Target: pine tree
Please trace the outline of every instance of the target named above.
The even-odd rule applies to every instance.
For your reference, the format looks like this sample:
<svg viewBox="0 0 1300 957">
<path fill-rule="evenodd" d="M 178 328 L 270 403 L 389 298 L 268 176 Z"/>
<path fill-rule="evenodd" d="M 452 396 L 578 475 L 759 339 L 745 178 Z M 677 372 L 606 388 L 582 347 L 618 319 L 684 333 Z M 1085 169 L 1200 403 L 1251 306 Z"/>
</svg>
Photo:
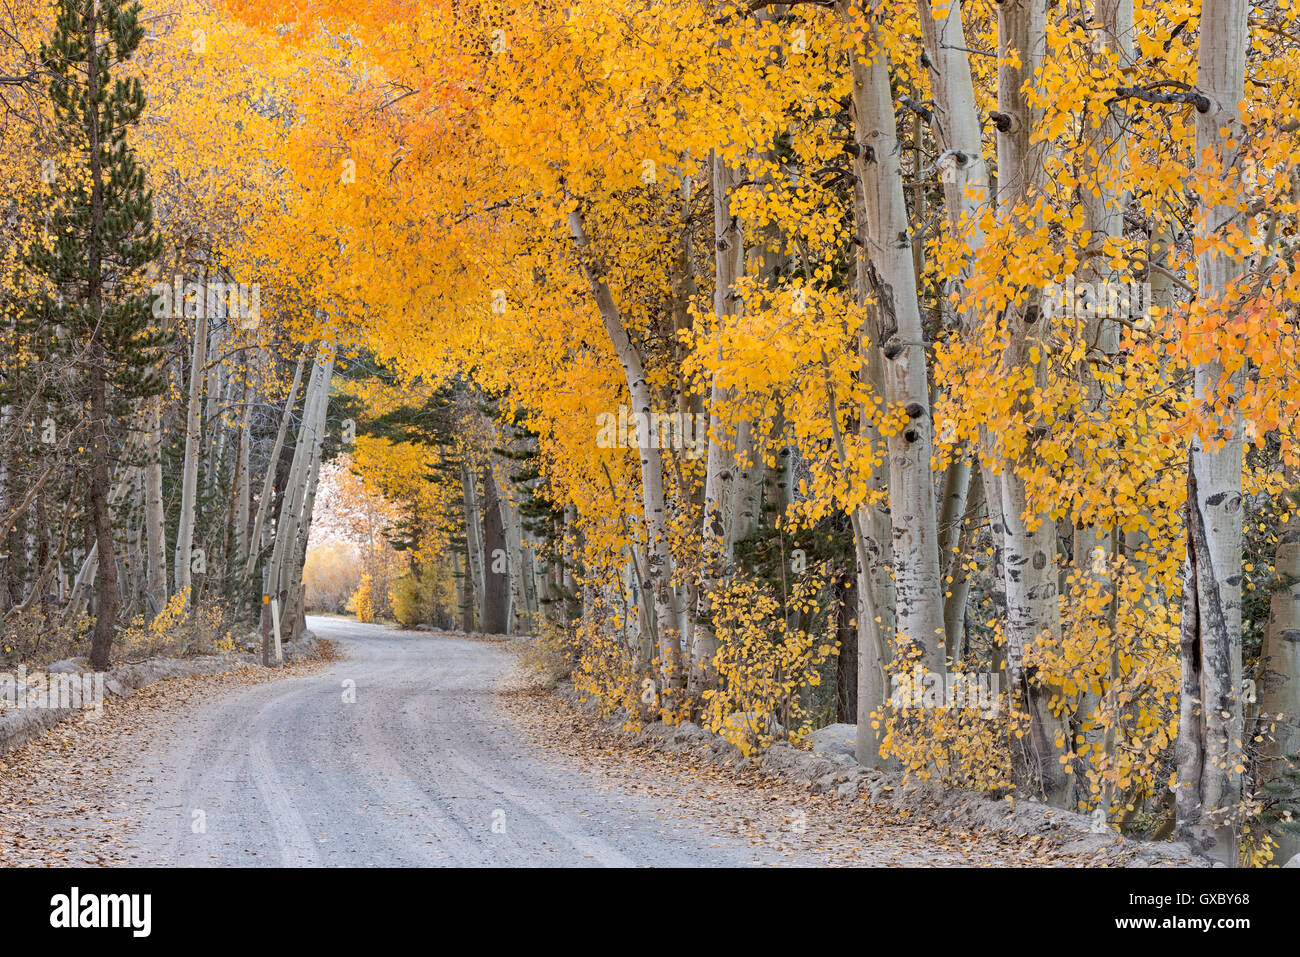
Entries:
<svg viewBox="0 0 1300 957">
<path fill-rule="evenodd" d="M 161 240 L 153 228 L 152 197 L 125 137 L 146 108 L 139 79 L 114 79 L 113 72 L 132 57 L 145 33 L 137 21 L 141 5 L 110 0 L 59 0 L 53 36 L 40 55 L 51 77 L 50 89 L 61 150 L 77 159 L 69 175 L 60 177 L 49 208 L 47 240 L 33 251 L 29 265 L 49 283 L 44 294 L 33 306 L 52 352 L 63 352 L 76 371 L 89 439 L 89 510 L 98 556 L 96 618 L 89 661 L 99 670 L 108 666 L 119 602 L 113 523 L 108 498 L 114 451 L 122 448 L 134 403 L 161 393 L 164 384 L 158 368 L 166 342 L 164 333 L 153 325 L 151 304 L 141 281 L 142 268 L 161 253 Z"/>
</svg>

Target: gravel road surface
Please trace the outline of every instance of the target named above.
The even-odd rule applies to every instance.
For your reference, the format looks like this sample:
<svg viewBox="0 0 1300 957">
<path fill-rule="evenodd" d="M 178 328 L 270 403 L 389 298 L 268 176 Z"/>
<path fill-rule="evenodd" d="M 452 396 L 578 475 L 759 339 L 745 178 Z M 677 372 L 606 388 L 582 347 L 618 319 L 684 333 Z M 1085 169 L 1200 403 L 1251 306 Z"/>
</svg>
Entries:
<svg viewBox="0 0 1300 957">
<path fill-rule="evenodd" d="M 323 670 L 249 688 L 200 707 L 117 783 L 118 794 L 135 808 L 140 825 L 127 840 L 138 863 L 156 865 L 281 865 L 286 866 L 469 865 L 707 866 L 770 863 L 822 865 L 821 855 L 758 847 L 714 821 L 666 811 L 652 795 L 618 792 L 574 763 L 527 740 L 501 706 L 495 692 L 514 670 L 515 658 L 501 643 L 469 640 L 314 616 L 308 625 L 317 635 L 338 641 L 344 657 Z"/>
</svg>

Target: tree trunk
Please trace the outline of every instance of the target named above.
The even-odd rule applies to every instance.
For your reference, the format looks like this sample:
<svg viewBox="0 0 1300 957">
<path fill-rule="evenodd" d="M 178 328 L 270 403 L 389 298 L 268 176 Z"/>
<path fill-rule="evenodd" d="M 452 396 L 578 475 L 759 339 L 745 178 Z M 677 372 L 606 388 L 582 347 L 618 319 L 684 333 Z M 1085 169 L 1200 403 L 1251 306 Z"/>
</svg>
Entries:
<svg viewBox="0 0 1300 957">
<path fill-rule="evenodd" d="M 299 546 L 306 547 L 299 537 L 303 526 L 311 520 L 304 512 L 311 493 L 312 478 L 317 469 L 321 452 L 330 385 L 334 364 L 334 351 L 332 347 L 325 362 L 315 359 L 305 395 L 303 417 L 275 532 L 275 539 L 269 569 L 269 597 L 278 601 L 281 625 L 294 606 L 298 595 L 291 593 L 294 582 L 302 569 L 296 568 Z M 283 627 L 275 645 L 275 662 L 278 666 L 282 660 Z"/>
<path fill-rule="evenodd" d="M 482 480 L 484 492 L 480 515 L 483 555 L 483 608 L 481 627 L 485 634 L 506 634 L 509 625 L 511 596 L 508 567 L 502 567 L 501 562 L 508 554 L 508 546 L 501 508 L 498 503 L 499 494 L 491 469 L 484 469 Z"/>
<path fill-rule="evenodd" d="M 305 599 L 302 579 L 313 516 L 315 498 L 318 486 L 329 391 L 333 365 L 331 358 L 324 380 L 319 406 L 305 494 L 298 523 L 296 541 L 288 569 L 289 577 L 287 610 L 291 610 L 288 633 L 290 641 L 298 639 L 305 624 L 303 610 Z"/>
<path fill-rule="evenodd" d="M 108 427 L 106 350 L 99 332 L 103 314 L 102 264 L 102 233 L 104 222 L 104 189 L 100 147 L 101 134 L 97 10 L 88 8 L 85 16 L 87 44 L 87 89 L 86 116 L 89 140 L 91 208 L 87 249 L 87 302 L 94 329 L 89 345 L 90 427 L 92 467 L 89 493 L 91 517 L 98 557 L 96 616 L 89 663 L 99 672 L 108 668 L 112 644 L 115 635 L 119 598 L 111 512 L 108 503 L 110 476 Z"/>
<path fill-rule="evenodd" d="M 672 568 L 660 450 L 644 436 L 639 443 L 642 480 L 642 494 L 649 581 L 644 583 L 652 595 L 661 681 L 661 698 L 669 709 L 673 708 L 681 679 L 681 650 L 670 583 Z M 593 257 L 580 214 L 575 210 L 570 214 L 569 225 L 586 276 L 612 346 L 623 368 L 634 414 L 643 414 L 648 422 L 653 411 L 651 390 L 645 375 L 641 358 L 623 325 L 621 315 L 603 276 L 603 268 Z"/>
<path fill-rule="evenodd" d="M 96 615 L 89 662 L 96 671 L 107 671 L 116 627 L 116 618 L 119 605 L 118 574 L 113 537 L 112 516 L 108 501 L 109 474 L 106 395 L 106 378 L 103 367 L 103 350 L 97 340 L 92 354 L 95 360 L 91 373 L 91 433 L 93 465 L 90 486 L 90 503 L 98 562 L 98 572 L 96 576 Z"/>
<path fill-rule="evenodd" d="M 1236 815 L 1241 795 L 1242 704 L 1241 700 L 1242 420 L 1235 398 L 1230 398 L 1226 429 L 1205 443 L 1195 435 L 1189 451 L 1187 518 L 1187 571 L 1183 607 L 1180 734 L 1176 749 L 1178 767 L 1177 834 L 1221 862 L 1235 866 L 1237 847 Z M 1238 109 L 1244 93 L 1248 4 L 1243 0 L 1204 0 L 1201 17 L 1196 88 L 1209 99 L 1209 110 L 1196 115 L 1196 156 L 1226 170 L 1237 164 L 1243 131 Z M 1199 208 L 1194 228 L 1203 250 L 1197 257 L 1198 299 L 1214 310 L 1237 271 L 1233 257 L 1217 249 L 1217 238 L 1241 219 L 1242 190 L 1239 179 L 1219 205 Z M 1241 394 L 1240 374 L 1227 378 L 1218 359 L 1194 368 L 1194 395 L 1200 401 L 1222 395 L 1228 382 Z"/>
<path fill-rule="evenodd" d="M 970 262 L 983 246 L 985 236 L 979 224 L 981 208 L 990 202 L 988 167 L 982 155 L 982 125 L 976 101 L 960 0 L 948 0 L 942 18 L 936 18 L 929 0 L 918 0 L 918 13 L 926 51 L 931 63 L 930 75 L 934 102 L 932 127 L 939 150 L 946 209 L 952 234 L 963 237 L 970 259 L 959 277 L 967 307 L 961 318 L 963 329 L 972 329 L 977 321 L 974 297 L 964 293 L 971 269 Z M 962 449 L 947 469 L 941 488 L 939 527 L 939 555 L 950 597 L 945 603 L 944 614 L 947 658 L 954 659 L 959 655 L 966 595 L 965 577 L 958 572 L 954 552 L 962 536 L 972 486 L 970 457 Z"/>
<path fill-rule="evenodd" d="M 245 568 L 245 579 L 251 579 L 258 560 L 261 556 L 264 524 L 274 495 L 277 469 L 291 420 L 308 350 L 304 349 L 297 363 L 292 381 L 286 397 L 275 442 L 269 458 L 256 514 L 248 540 L 248 553 Z"/>
<path fill-rule="evenodd" d="M 147 594 L 150 606 L 149 617 L 162 613 L 168 599 L 168 574 L 165 541 L 165 520 L 163 500 L 162 438 L 162 397 L 155 397 L 149 400 L 148 411 L 147 463 L 145 467 L 145 519 L 147 562 Z"/>
<path fill-rule="evenodd" d="M 191 566 L 195 526 L 198 471 L 201 454 L 201 424 L 203 391 L 205 382 L 207 333 L 206 309 L 201 303 L 196 310 L 197 315 L 194 333 L 188 396 L 185 449 L 182 476 L 180 512 L 174 560 L 175 591 L 191 602 Z"/>
<path fill-rule="evenodd" d="M 1123 237 L 1125 197 L 1113 188 L 1110 179 L 1120 180 L 1126 172 L 1127 143 L 1124 128 L 1108 110 L 1095 128 L 1088 123 L 1085 133 L 1089 140 L 1095 185 L 1086 185 L 1079 190 L 1091 258 L 1083 279 L 1099 283 L 1128 282 L 1128 277 L 1117 275 L 1104 252 L 1104 241 Z M 1091 577 L 1105 589 L 1113 589 L 1115 583 L 1109 582 L 1117 540 L 1117 530 L 1090 522 L 1074 530 L 1072 559 L 1077 574 Z M 1096 29 L 1093 42 L 1103 49 L 1117 52 L 1121 70 L 1133 64 L 1133 19 L 1132 0 L 1098 0 L 1094 15 Z M 1113 763 L 1114 727 L 1120 716 L 1111 714 L 1108 724 L 1090 719 L 1104 698 L 1089 691 L 1076 711 L 1083 721 L 1091 721 L 1091 726 L 1084 734 L 1085 742 L 1103 753 Z M 1119 323 L 1098 311 L 1085 330 L 1085 337 L 1102 359 L 1110 360 L 1120 348 Z M 1104 417 L 1107 399 L 1092 369 L 1089 355 L 1081 365 L 1080 377 L 1088 389 L 1087 408 L 1091 416 Z M 1109 814 L 1113 788 L 1103 789 L 1101 809 Z M 1111 661 L 1116 662 L 1118 637 L 1112 620 Z M 1119 679 L 1112 665 L 1110 679 L 1112 684 Z M 1075 457 L 1081 459 L 1089 453 L 1079 448 Z"/>
<path fill-rule="evenodd" d="M 459 601 L 458 605 L 460 630 L 468 634 L 474 630 L 474 588 L 468 568 L 468 558 L 456 549 L 453 553 L 453 573 L 457 582 Z"/>
<path fill-rule="evenodd" d="M 471 621 L 466 626 L 466 631 L 480 630 L 486 632 L 485 623 L 487 618 L 486 597 L 486 573 L 484 531 L 475 474 L 465 462 L 461 463 L 462 493 L 467 549 L 467 573 L 473 603 Z"/>
<path fill-rule="evenodd" d="M 1004 458 L 1000 474 L 984 487 L 991 516 L 1001 531 L 1003 579 L 1005 590 L 1005 658 L 1009 690 L 1023 701 L 1030 726 L 1013 758 L 1018 786 L 1036 792 L 1052 806 L 1065 807 L 1071 800 L 1072 784 L 1063 758 L 1068 752 L 1068 726 L 1064 715 L 1053 710 L 1051 689 L 1037 682 L 1025 664 L 1026 651 L 1041 639 L 1058 646 L 1061 636 L 1056 528 L 1050 516 L 1031 512 L 1022 470 L 1032 465 L 1032 448 L 1021 462 Z M 1029 105 L 1022 88 L 1032 77 L 1044 51 L 1046 14 L 1045 0 L 1029 0 L 1021 4 L 1003 4 L 998 7 L 999 70 L 998 79 L 998 110 L 1002 117 L 997 134 L 998 180 L 997 212 L 1003 219 L 1023 216 L 1044 178 L 1041 154 L 1046 145 L 1029 142 L 1041 109 Z M 1004 362 L 1009 370 L 1018 370 L 1029 362 L 1030 348 L 1035 341 L 1047 347 L 1048 322 L 1040 322 L 1036 302 L 1024 309 L 1009 305 L 1004 315 L 1010 329 Z"/>
<path fill-rule="evenodd" d="M 874 339 L 883 357 L 884 399 L 891 412 L 903 411 L 907 422 L 887 436 L 895 627 L 900 641 L 911 645 L 917 654 L 916 665 L 933 672 L 944 671 L 944 628 L 934 485 L 931 468 L 933 430 L 930 415 L 926 348 L 919 309 L 892 96 L 888 56 L 878 52 L 874 61 L 864 64 L 856 54 L 851 59 L 856 148 L 854 166 L 861 183 L 863 216 L 857 225 L 862 234 L 866 282 L 858 295 L 871 297 L 876 324 Z"/>
<path fill-rule="evenodd" d="M 235 517 L 235 560 L 232 564 L 237 570 L 246 564 L 250 549 L 249 527 L 251 510 L 251 464 L 252 448 L 250 424 L 250 410 L 247 394 L 245 394 L 239 429 L 237 458 L 238 464 L 236 479 L 237 483 Z M 235 577 L 237 581 L 239 576 L 237 571 Z"/>
<path fill-rule="evenodd" d="M 529 595 L 531 570 L 525 554 L 525 546 L 521 519 L 513 498 L 508 482 L 500 483 L 496 481 L 497 469 L 491 469 L 493 483 L 497 493 L 496 501 L 505 540 L 504 573 L 510 597 L 506 628 L 506 634 L 518 634 L 530 628 L 529 617 L 533 610 Z"/>
<path fill-rule="evenodd" d="M 1262 734 L 1260 783 L 1290 788 L 1292 801 L 1296 800 L 1296 774 L 1300 767 L 1300 691 L 1300 518 L 1292 512 L 1288 522 L 1280 529 L 1274 566 L 1285 587 L 1278 588 L 1272 595 L 1269 620 L 1258 668 L 1258 693 Z M 1278 827 L 1272 835 L 1279 845 L 1274 858 L 1282 864 L 1300 852 L 1300 836 Z M 1274 722 L 1277 726 L 1270 731 L 1268 725 Z"/>
<path fill-rule="evenodd" d="M 726 437 L 721 412 L 729 391 L 714 381 L 709 401 L 709 426 L 704 493 L 700 583 L 697 594 L 688 686 L 693 695 L 701 692 L 713 682 L 712 660 L 718 649 L 711 617 L 715 593 L 723 586 L 732 560 L 731 546 L 736 521 L 738 473 L 736 455 L 741 445 L 739 431 L 733 449 Z M 715 153 L 711 159 L 714 230 L 715 283 L 713 301 L 714 314 L 720 317 L 735 317 L 743 311 L 741 301 L 733 296 L 733 289 L 745 272 L 745 240 L 739 220 L 731 211 L 731 192 L 740 178 L 738 172 Z"/>
</svg>

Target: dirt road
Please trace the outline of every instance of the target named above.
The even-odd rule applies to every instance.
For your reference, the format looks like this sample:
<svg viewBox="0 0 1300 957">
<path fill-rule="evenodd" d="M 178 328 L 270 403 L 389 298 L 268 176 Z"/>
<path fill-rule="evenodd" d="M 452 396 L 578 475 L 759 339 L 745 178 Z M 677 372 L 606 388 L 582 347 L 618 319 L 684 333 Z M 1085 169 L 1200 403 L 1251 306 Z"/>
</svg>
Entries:
<svg viewBox="0 0 1300 957">
<path fill-rule="evenodd" d="M 313 866 L 460 865 L 465 866 L 1022 865 L 1077 863 L 1038 844 L 896 816 L 866 802 L 834 802 L 770 780 L 667 755 L 632 751 L 574 715 L 552 695 L 500 693 L 520 677 L 516 657 L 504 641 L 473 640 L 329 618 L 310 618 L 310 628 L 337 643 L 340 659 L 282 674 L 258 672 L 160 683 L 115 705 L 104 720 L 54 731 L 6 757 L 11 769 L 0 783 L 0 860 L 18 864 L 82 863 L 211 866 Z"/>
<path fill-rule="evenodd" d="M 652 796 L 618 793 L 594 783 L 581 769 L 526 741 L 498 703 L 495 691 L 514 668 L 514 657 L 503 645 L 312 617 L 311 630 L 340 644 L 346 657 L 324 671 L 260 685 L 198 709 L 188 727 L 177 730 L 166 747 L 148 752 L 149 762 L 120 779 L 116 788 L 140 813 L 140 827 L 128 841 L 141 864 L 330 866 L 335 865 L 726 865 L 767 862 L 822 864 L 818 855 L 792 860 L 789 853 L 753 847 L 740 835 L 666 812 Z"/>
</svg>

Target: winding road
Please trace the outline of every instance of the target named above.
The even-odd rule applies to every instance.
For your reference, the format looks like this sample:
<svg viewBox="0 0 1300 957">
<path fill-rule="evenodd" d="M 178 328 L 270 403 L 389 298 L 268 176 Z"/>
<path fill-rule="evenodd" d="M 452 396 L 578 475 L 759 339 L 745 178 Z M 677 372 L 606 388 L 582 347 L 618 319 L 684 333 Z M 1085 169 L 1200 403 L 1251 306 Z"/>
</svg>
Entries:
<svg viewBox="0 0 1300 957">
<path fill-rule="evenodd" d="M 603 783 L 579 764 L 528 741 L 495 694 L 515 667 L 515 658 L 504 645 L 313 616 L 308 625 L 317 635 L 338 641 L 344 657 L 315 672 L 253 686 L 199 707 L 118 784 L 120 797 L 134 807 L 139 824 L 129 839 L 138 864 L 208 866 L 350 866 L 395 865 L 527 866 L 718 866 L 771 863 L 816 865 L 826 861 L 812 848 L 800 853 L 759 846 L 716 819 L 669 811 L 651 795 Z"/>
</svg>

